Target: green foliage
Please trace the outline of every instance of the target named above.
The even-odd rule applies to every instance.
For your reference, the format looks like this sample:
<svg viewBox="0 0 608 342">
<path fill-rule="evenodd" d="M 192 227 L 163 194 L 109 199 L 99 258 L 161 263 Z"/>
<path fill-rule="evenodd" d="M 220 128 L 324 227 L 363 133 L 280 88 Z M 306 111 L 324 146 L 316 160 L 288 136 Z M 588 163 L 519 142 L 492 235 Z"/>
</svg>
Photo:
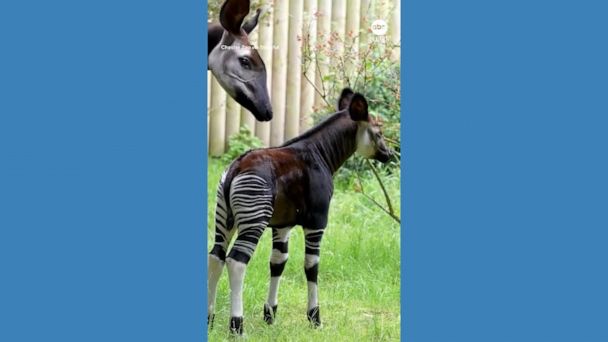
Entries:
<svg viewBox="0 0 608 342">
<path fill-rule="evenodd" d="M 302 229 L 298 227 L 293 229 L 289 243 L 289 258 L 281 282 L 279 293 L 279 307 L 276 324 L 269 326 L 263 320 L 263 306 L 268 292 L 269 280 L 268 262 L 272 244 L 272 233 L 266 229 L 246 270 L 244 292 L 245 340 L 253 341 L 400 341 L 400 226 L 387 215 L 372 205 L 369 199 L 360 195 L 353 183 L 336 184 L 329 214 L 329 221 L 322 242 L 319 270 L 319 296 L 323 326 L 319 329 L 311 329 L 306 318 L 307 286 L 303 270 L 304 244 Z M 209 341 L 228 341 L 235 339 L 228 334 L 229 309 L 229 290 L 227 274 L 224 270 L 219 282 L 214 329 L 209 332 Z M 208 248 L 213 247 L 214 229 L 215 189 L 226 164 L 218 160 L 210 160 L 208 172 Z M 361 185 L 375 200 L 381 200 L 382 194 L 376 187 L 376 180 L 370 177 L 361 178 Z M 399 177 L 387 175 L 384 184 L 392 198 L 399 200 Z M 394 204 L 399 208 L 399 201 Z"/>
<path fill-rule="evenodd" d="M 366 44 L 361 44 L 359 35 L 355 33 L 340 35 L 334 32 L 326 36 L 318 34 L 315 45 L 310 44 L 310 36 L 315 33 L 308 32 L 303 35 L 303 70 L 307 69 L 309 65 L 317 66 L 317 72 L 321 73 L 322 85 L 315 90 L 325 99 L 326 105 L 321 108 L 315 108 L 314 121 L 318 122 L 329 113 L 335 112 L 336 102 L 343 87 L 349 87 L 356 91 L 364 94 L 368 100 L 371 114 L 381 123 L 385 139 L 391 149 L 396 152 L 398 160 L 380 168 L 398 169 L 400 156 L 400 64 L 391 56 L 400 48 L 391 43 L 388 37 L 369 36 Z M 344 166 L 343 170 L 361 171 L 365 170 L 361 162 L 351 158 Z M 337 52 L 337 45 L 342 48 Z"/>
<path fill-rule="evenodd" d="M 208 19 L 213 22 L 219 22 L 219 14 L 221 7 L 221 6 L 224 1 L 225 0 L 209 0 L 207 1 L 208 9 Z"/>
<path fill-rule="evenodd" d="M 254 135 L 251 132 L 246 126 L 241 126 L 238 133 L 233 135 L 229 139 L 229 148 L 227 152 L 221 157 L 224 162 L 228 163 L 232 161 L 244 153 L 252 149 L 262 147 L 263 145 L 262 141 Z"/>
</svg>

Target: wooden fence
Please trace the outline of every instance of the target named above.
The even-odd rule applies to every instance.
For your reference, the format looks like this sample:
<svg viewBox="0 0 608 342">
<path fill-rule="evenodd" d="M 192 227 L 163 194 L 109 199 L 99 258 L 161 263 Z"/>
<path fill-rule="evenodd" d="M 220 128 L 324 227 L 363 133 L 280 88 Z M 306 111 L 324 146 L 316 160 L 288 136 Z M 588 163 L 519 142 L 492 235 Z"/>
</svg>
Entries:
<svg viewBox="0 0 608 342">
<path fill-rule="evenodd" d="M 342 36 L 346 34 L 359 35 L 360 46 L 366 44 L 371 34 L 371 24 L 377 19 L 383 19 L 388 25 L 388 34 L 393 44 L 400 45 L 400 0 L 263 0 L 253 3 L 269 6 L 270 10 L 261 18 L 257 28 L 250 35 L 250 40 L 259 52 L 266 65 L 268 87 L 274 115 L 272 121 L 263 123 L 254 121 L 254 116 L 228 96 L 212 75 L 208 71 L 208 154 L 215 156 L 220 155 L 227 150 L 229 138 L 236 133 L 243 124 L 267 146 L 276 146 L 306 130 L 311 125 L 313 108 L 322 108 L 325 102 L 315 90 L 322 83 L 319 74 L 324 75 L 330 61 L 316 65 L 310 62 L 307 70 L 303 70 L 302 55 L 302 41 L 303 29 L 309 32 L 310 46 L 314 46 L 317 39 L 327 39 L 332 31 Z M 394 49 L 392 58 L 399 60 L 398 49 Z M 339 52 L 342 47 L 337 44 L 334 48 Z M 314 85 L 306 79 L 314 80 Z"/>
</svg>

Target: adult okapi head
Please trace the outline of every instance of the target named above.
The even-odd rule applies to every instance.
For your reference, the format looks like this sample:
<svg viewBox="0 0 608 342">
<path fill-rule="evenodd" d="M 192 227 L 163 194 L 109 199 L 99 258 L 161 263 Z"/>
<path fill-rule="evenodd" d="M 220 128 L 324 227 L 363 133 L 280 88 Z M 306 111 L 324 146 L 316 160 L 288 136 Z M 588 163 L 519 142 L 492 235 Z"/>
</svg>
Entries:
<svg viewBox="0 0 608 342">
<path fill-rule="evenodd" d="M 258 121 L 270 121 L 272 117 L 272 110 L 266 83 L 267 78 L 265 65 L 258 52 L 249 42 L 248 35 L 256 26 L 261 12 L 260 8 L 251 19 L 244 23 L 244 19 L 248 15 L 250 8 L 250 0 L 226 0 L 222 6 L 220 12 L 220 23 L 209 25 L 208 67 L 226 92 L 240 104 L 251 112 Z"/>
<path fill-rule="evenodd" d="M 352 120 L 356 121 L 358 126 L 356 142 L 357 144 L 356 151 L 366 158 L 372 158 L 381 162 L 386 163 L 390 159 L 391 155 L 390 149 L 387 147 L 378 121 L 371 116 L 368 111 L 368 104 L 365 98 L 360 94 L 356 94 L 349 88 L 344 88 L 338 102 L 338 111 L 347 110 Z"/>
</svg>

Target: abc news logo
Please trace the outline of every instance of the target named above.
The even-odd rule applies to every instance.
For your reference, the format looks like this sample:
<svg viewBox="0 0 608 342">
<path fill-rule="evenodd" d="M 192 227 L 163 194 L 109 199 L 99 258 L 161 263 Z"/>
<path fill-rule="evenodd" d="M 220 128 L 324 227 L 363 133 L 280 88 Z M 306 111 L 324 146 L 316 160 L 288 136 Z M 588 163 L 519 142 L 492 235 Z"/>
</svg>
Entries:
<svg viewBox="0 0 608 342">
<path fill-rule="evenodd" d="M 386 35 L 388 28 L 387 22 L 381 19 L 376 19 L 378 20 L 373 21 L 371 25 L 371 30 L 374 35 L 381 36 Z"/>
</svg>

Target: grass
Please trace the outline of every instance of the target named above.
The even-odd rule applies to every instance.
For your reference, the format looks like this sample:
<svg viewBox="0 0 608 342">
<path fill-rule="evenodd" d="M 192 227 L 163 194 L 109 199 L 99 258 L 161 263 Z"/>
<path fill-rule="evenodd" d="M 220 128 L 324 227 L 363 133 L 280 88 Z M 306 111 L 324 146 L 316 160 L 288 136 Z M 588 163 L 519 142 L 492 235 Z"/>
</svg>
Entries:
<svg viewBox="0 0 608 342">
<path fill-rule="evenodd" d="M 269 279 L 269 269 L 268 262 L 271 250 L 271 229 L 266 230 L 248 266 L 244 285 L 245 341 L 398 341 L 400 337 L 400 258 L 399 225 L 362 195 L 356 192 L 353 182 L 341 182 L 336 185 L 330 209 L 329 222 L 323 238 L 319 271 L 319 297 L 322 326 L 319 330 L 310 328 L 306 316 L 307 288 L 303 269 L 304 257 L 304 241 L 301 227 L 293 228 L 290 240 L 289 260 L 284 271 L 279 291 L 279 307 L 275 324 L 270 326 L 263 321 L 263 306 L 267 295 Z M 228 332 L 229 312 L 229 289 L 226 269 L 224 270 L 218 288 L 215 325 L 208 335 L 210 341 L 235 340 Z M 208 173 L 208 247 L 212 248 L 214 236 L 215 191 L 221 174 L 227 165 L 216 159 L 210 159 Z M 381 202 L 383 197 L 374 179 L 370 176 L 363 178 L 365 191 Z M 399 174 L 385 177 L 387 189 L 394 200 L 399 200 Z"/>
</svg>

